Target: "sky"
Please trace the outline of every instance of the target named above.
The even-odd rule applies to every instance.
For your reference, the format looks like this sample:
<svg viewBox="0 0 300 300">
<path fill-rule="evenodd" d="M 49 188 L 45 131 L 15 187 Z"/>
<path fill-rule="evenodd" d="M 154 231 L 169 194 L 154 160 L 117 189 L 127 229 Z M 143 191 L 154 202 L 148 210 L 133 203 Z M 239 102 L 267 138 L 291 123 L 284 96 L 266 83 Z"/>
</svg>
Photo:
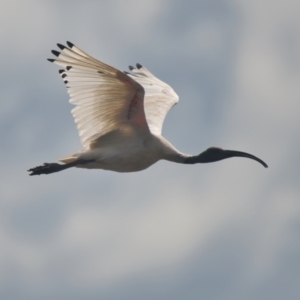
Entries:
<svg viewBox="0 0 300 300">
<path fill-rule="evenodd" d="M 299 299 L 300 291 L 300 142 L 299 138 L 300 90 L 300 2 L 295 0 L 278 1 L 264 0 L 208 0 L 190 1 L 152 0 L 72 1 L 2 0 L 0 13 L 1 63 L 0 95 L 1 99 L 0 122 L 1 147 L 0 196 L 0 298 L 9 300 L 22 299 L 43 299 L 84 300 L 105 299 L 116 300 L 185 299 L 232 300 Z M 124 174 L 100 170 L 71 169 L 50 175 L 30 177 L 25 170 L 46 162 L 51 162 L 81 149 L 80 141 L 70 111 L 72 107 L 56 66 L 47 61 L 56 45 L 68 40 L 98 59 L 123 71 L 138 61 L 158 77 L 172 86 L 181 99 L 169 113 L 164 124 L 163 135 L 183 153 L 197 154 L 211 146 L 248 152 L 262 158 L 269 166 L 268 170 L 252 160 L 234 158 L 211 164 L 183 165 L 162 161 L 141 172 Z"/>
</svg>

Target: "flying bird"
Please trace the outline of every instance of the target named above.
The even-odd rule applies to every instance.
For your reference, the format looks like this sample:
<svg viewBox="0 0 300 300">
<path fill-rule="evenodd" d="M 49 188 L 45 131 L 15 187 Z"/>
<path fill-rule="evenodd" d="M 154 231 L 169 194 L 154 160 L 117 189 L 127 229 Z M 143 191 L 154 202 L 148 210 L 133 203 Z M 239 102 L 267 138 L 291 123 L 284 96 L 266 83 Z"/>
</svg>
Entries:
<svg viewBox="0 0 300 300">
<path fill-rule="evenodd" d="M 129 66 L 130 72 L 123 72 L 92 57 L 70 42 L 67 42 L 67 46 L 57 44 L 61 51 L 51 50 L 57 58 L 47 60 L 62 67 L 59 73 L 65 84 L 70 97 L 70 102 L 76 106 L 72 111 L 83 147 L 81 151 L 59 159 L 62 164 L 56 163 L 46 163 L 28 170 L 30 175 L 48 174 L 61 171 L 72 167 L 92 169 L 101 169 L 122 172 L 131 172 L 143 170 L 162 159 L 177 163 L 190 164 L 214 162 L 233 157 L 243 157 L 255 160 L 267 168 L 267 164 L 256 156 L 241 151 L 225 150 L 215 147 L 211 147 L 198 155 L 188 155 L 179 151 L 161 135 L 163 123 L 166 115 L 173 106 L 178 103 L 179 97 L 170 86 L 157 78 L 141 64 L 136 64 L 136 67 Z"/>
</svg>

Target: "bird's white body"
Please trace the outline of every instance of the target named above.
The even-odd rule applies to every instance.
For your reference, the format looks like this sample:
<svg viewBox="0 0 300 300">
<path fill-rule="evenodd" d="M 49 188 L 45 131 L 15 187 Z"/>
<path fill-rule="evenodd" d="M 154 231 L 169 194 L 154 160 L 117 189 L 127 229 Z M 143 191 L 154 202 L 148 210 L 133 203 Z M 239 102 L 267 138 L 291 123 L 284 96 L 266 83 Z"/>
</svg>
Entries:
<svg viewBox="0 0 300 300">
<path fill-rule="evenodd" d="M 61 159 L 65 164 L 79 159 L 86 160 L 94 160 L 93 162 L 82 164 L 76 167 L 95 169 L 103 169 L 121 172 L 131 172 L 145 169 L 161 159 L 182 160 L 182 154 L 178 151 L 165 139 L 161 135 L 162 125 L 167 113 L 178 101 L 179 97 L 171 87 L 157 78 L 145 68 L 138 64 L 136 68 L 131 67 L 131 73 L 122 72 L 91 57 L 72 44 L 71 49 L 63 48 L 55 63 L 66 68 L 60 73 L 67 86 L 71 103 L 77 105 L 72 111 L 84 147 L 82 151 Z"/>
<path fill-rule="evenodd" d="M 29 170 L 32 175 L 47 174 L 60 171 L 72 167 L 92 169 L 102 169 L 120 172 L 131 172 L 143 170 L 162 159 L 180 163 L 189 164 L 211 162 L 235 156 L 247 157 L 258 161 L 266 166 L 264 162 L 250 154 L 236 151 L 224 150 L 212 147 L 197 156 L 193 156 L 181 153 L 161 135 L 164 119 L 171 108 L 178 102 L 179 98 L 171 87 L 157 78 L 143 66 L 137 63 L 136 68 L 129 66 L 131 72 L 122 72 L 95 59 L 67 41 L 68 47 L 58 44 L 62 52 L 52 51 L 59 58 L 48 60 L 64 68 L 59 71 L 65 83 L 70 97 L 70 102 L 76 106 L 72 111 L 84 150 L 59 160 L 66 165 L 52 164 L 48 163 Z"/>
<path fill-rule="evenodd" d="M 111 133 L 104 137 L 99 146 L 93 149 L 85 150 L 81 152 L 73 154 L 71 157 L 63 158 L 60 161 L 67 163 L 77 159 L 90 160 L 94 160 L 93 162 L 82 165 L 78 165 L 77 167 L 92 169 L 102 169 L 120 172 L 132 172 L 144 170 L 158 161 L 162 159 L 180 162 L 186 156 L 178 151 L 165 139 L 161 136 L 149 133 L 140 132 L 137 128 L 125 129 L 121 129 Z"/>
</svg>

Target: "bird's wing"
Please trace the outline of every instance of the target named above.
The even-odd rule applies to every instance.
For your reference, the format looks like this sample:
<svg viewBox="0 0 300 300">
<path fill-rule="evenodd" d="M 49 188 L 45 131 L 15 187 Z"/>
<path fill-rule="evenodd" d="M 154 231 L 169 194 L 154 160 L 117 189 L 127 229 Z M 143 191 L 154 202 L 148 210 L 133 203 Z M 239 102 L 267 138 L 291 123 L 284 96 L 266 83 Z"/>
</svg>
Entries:
<svg viewBox="0 0 300 300">
<path fill-rule="evenodd" d="M 65 83 L 70 97 L 70 103 L 77 105 L 71 112 L 75 120 L 83 146 L 89 148 L 91 144 L 104 135 L 112 131 L 117 130 L 123 126 L 130 123 L 137 126 L 143 130 L 149 132 L 149 128 L 146 121 L 144 109 L 144 89 L 140 84 L 124 73 L 95 59 L 87 54 L 71 43 L 67 42 L 68 47 L 58 44 L 61 52 L 53 50 L 52 53 L 57 56 L 57 59 L 50 59 L 48 60 L 64 68 L 63 70 L 58 70 Z"/>
<path fill-rule="evenodd" d="M 145 96 L 144 105 L 147 122 L 151 132 L 160 135 L 162 130 L 163 123 L 166 116 L 169 111 L 174 105 L 178 103 L 179 99 L 178 95 L 174 91 L 171 87 L 156 77 L 149 71 L 144 67 L 137 63 L 136 68 L 129 66 L 131 73 L 125 72 L 127 74 L 133 79 L 137 82 L 142 85 L 145 90 Z"/>
</svg>

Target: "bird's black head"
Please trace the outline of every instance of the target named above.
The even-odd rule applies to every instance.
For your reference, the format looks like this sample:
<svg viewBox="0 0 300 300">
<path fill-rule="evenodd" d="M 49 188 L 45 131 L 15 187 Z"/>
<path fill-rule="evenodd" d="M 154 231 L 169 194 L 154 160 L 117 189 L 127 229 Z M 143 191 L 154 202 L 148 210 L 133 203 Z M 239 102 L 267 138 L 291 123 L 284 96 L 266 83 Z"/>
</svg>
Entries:
<svg viewBox="0 0 300 300">
<path fill-rule="evenodd" d="M 231 150 L 224 150 L 220 148 L 214 147 L 210 148 L 196 156 L 192 156 L 185 159 L 185 163 L 189 164 L 202 163 L 207 163 L 219 161 L 227 158 L 236 157 L 243 157 L 252 159 L 257 161 L 267 168 L 268 167 L 266 163 L 260 159 L 253 155 L 244 152 Z"/>
</svg>

